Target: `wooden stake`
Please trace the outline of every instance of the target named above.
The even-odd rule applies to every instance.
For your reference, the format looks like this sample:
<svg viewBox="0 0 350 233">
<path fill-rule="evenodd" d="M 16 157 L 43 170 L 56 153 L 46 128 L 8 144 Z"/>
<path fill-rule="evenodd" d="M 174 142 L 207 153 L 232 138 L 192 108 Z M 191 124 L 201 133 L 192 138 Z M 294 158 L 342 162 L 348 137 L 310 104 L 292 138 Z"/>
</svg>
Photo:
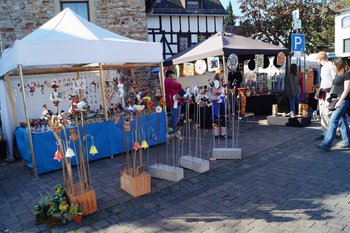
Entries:
<svg viewBox="0 0 350 233">
<path fill-rule="evenodd" d="M 99 72 L 101 85 L 101 89 L 103 104 L 105 119 L 107 122 L 108 120 L 107 106 L 106 104 L 105 89 L 102 70 L 102 65 L 100 62 L 99 67 Z"/>
<path fill-rule="evenodd" d="M 10 80 L 10 76 L 8 72 L 6 75 L 6 79 L 8 86 L 9 93 L 11 105 L 12 108 L 13 118 L 15 126 L 17 126 L 18 125 L 16 113 L 15 108 L 13 96 Z"/>
<path fill-rule="evenodd" d="M 20 80 L 21 86 L 23 103 L 24 107 L 27 125 L 28 136 L 30 148 L 32 163 L 34 172 L 34 176 L 37 177 L 38 175 L 36 160 L 33 144 L 31 129 L 30 124 L 29 115 L 27 107 L 27 103 L 25 95 L 24 82 L 24 80 L 22 70 L 22 66 L 20 65 L 19 64 L 18 68 L 20 76 Z"/>
<path fill-rule="evenodd" d="M 163 74 L 163 63 L 160 63 L 159 66 L 160 71 L 159 72 L 159 79 L 162 95 L 164 100 L 166 100 L 165 91 L 164 83 Z M 166 112 L 166 107 L 167 106 L 163 105 L 163 111 Z"/>
</svg>

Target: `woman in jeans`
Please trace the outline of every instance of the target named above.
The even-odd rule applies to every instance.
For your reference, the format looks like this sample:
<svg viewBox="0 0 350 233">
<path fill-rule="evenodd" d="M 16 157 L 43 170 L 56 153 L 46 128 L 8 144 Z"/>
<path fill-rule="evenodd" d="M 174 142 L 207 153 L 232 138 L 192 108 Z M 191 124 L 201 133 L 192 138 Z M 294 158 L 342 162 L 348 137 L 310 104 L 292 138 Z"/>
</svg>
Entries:
<svg viewBox="0 0 350 233">
<path fill-rule="evenodd" d="M 339 126 L 342 138 L 343 147 L 350 147 L 350 143 L 349 138 L 350 131 L 349 126 L 347 122 L 346 115 L 347 109 L 349 105 L 350 98 L 349 90 L 350 92 L 350 76 L 349 67 L 346 61 L 342 58 L 336 58 L 333 62 L 334 69 L 337 73 L 333 81 L 332 88 L 333 88 L 332 93 L 340 97 L 335 106 L 335 109 L 332 114 L 330 118 L 330 123 L 328 128 L 325 134 L 324 139 L 321 144 L 315 146 L 323 150 L 330 150 L 333 144 L 336 134 L 337 127 Z"/>
<path fill-rule="evenodd" d="M 295 114 L 299 114 L 296 111 L 296 105 L 298 108 L 300 101 L 300 91 L 301 89 L 299 85 L 299 78 L 297 74 L 297 65 L 293 63 L 293 64 L 290 65 L 290 73 L 288 76 L 288 78 L 286 84 L 286 89 L 289 97 L 290 111 L 291 116 L 294 117 Z"/>
</svg>

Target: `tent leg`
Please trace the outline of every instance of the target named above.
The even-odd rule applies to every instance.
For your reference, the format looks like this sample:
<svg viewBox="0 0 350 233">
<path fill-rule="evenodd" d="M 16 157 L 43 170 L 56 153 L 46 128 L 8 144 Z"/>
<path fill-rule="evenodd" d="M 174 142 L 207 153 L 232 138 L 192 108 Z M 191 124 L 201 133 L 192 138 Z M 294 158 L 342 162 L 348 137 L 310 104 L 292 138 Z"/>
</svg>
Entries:
<svg viewBox="0 0 350 233">
<path fill-rule="evenodd" d="M 102 65 L 100 62 L 99 67 L 99 72 L 101 87 L 102 96 L 103 104 L 105 119 L 107 122 L 109 119 L 107 109 L 106 99 L 105 94 L 105 89 L 102 70 Z"/>
<path fill-rule="evenodd" d="M 8 74 L 6 74 L 6 79 L 8 86 L 9 93 L 10 99 L 12 110 L 13 115 L 14 123 L 17 127 L 18 124 L 16 114 L 14 102 L 12 90 L 10 80 L 10 75 Z"/>
<path fill-rule="evenodd" d="M 29 142 L 31 155 L 32 159 L 32 163 L 34 172 L 34 176 L 37 177 L 38 175 L 37 168 L 36 164 L 35 155 L 33 144 L 32 135 L 30 126 L 29 113 L 28 115 L 27 103 L 25 95 L 24 82 L 23 74 L 21 65 L 18 66 L 19 71 L 21 86 L 23 102 L 26 117 L 27 125 L 28 136 Z"/>
<path fill-rule="evenodd" d="M 162 61 L 159 65 L 159 78 L 161 90 L 162 95 L 164 100 L 166 100 L 165 95 L 164 81 L 163 76 L 163 64 Z M 166 106 L 163 106 L 163 110 L 166 114 Z"/>
</svg>

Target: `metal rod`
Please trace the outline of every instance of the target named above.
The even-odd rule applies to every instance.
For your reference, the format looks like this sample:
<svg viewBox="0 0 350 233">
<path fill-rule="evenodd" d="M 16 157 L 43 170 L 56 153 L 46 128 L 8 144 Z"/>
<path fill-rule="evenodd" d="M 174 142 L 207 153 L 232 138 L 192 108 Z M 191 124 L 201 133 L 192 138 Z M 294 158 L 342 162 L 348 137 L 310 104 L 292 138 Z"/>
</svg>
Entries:
<svg viewBox="0 0 350 233">
<path fill-rule="evenodd" d="M 235 140 L 234 136 L 235 130 L 235 90 L 234 88 L 231 94 L 232 104 L 231 102 L 232 106 L 232 118 L 231 116 L 232 122 L 232 148 L 235 148 Z"/>
</svg>

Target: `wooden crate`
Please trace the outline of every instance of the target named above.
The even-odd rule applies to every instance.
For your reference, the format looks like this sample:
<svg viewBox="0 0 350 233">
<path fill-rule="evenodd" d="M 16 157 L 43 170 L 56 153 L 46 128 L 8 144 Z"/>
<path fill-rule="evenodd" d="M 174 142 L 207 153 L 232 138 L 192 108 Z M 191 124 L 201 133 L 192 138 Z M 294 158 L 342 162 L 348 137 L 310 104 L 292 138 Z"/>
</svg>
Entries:
<svg viewBox="0 0 350 233">
<path fill-rule="evenodd" d="M 97 211 L 97 209 L 96 194 L 94 190 L 90 189 L 89 190 L 84 188 L 83 185 L 79 184 L 74 184 L 74 195 L 67 190 L 66 189 L 66 194 L 70 204 L 76 203 L 84 207 L 84 215 L 88 215 L 93 213 Z"/>
<path fill-rule="evenodd" d="M 121 189 L 127 192 L 134 197 L 143 196 L 141 195 L 149 194 L 151 191 L 151 178 L 149 173 L 145 172 L 144 173 L 135 175 L 135 177 L 132 177 L 132 175 L 127 173 L 126 171 L 122 171 L 121 174 L 121 179 L 120 181 L 121 185 Z"/>
</svg>

